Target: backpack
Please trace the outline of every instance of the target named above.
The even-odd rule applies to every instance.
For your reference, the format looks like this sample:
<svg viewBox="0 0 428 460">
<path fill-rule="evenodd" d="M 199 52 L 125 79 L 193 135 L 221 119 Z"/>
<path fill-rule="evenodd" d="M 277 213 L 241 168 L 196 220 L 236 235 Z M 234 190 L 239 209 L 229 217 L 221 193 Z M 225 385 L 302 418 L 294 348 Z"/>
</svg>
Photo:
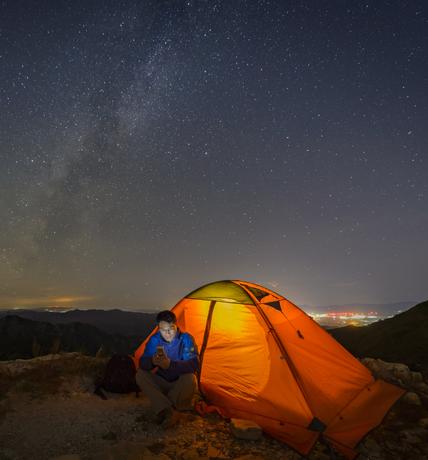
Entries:
<svg viewBox="0 0 428 460">
<path fill-rule="evenodd" d="M 96 386 L 94 393 L 98 395 L 103 399 L 107 399 L 102 390 L 114 393 L 126 393 L 135 392 L 137 397 L 140 390 L 135 380 L 136 370 L 133 359 L 127 355 L 113 355 L 107 363 L 105 373 L 103 378 Z"/>
</svg>

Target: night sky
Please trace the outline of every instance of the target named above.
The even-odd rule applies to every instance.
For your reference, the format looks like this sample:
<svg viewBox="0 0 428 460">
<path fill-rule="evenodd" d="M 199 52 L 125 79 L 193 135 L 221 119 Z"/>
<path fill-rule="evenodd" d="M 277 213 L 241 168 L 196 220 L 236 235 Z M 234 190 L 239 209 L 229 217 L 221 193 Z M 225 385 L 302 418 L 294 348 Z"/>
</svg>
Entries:
<svg viewBox="0 0 428 460">
<path fill-rule="evenodd" d="M 0 307 L 65 306 L 157 309 L 172 306 L 184 295 L 203 284 L 221 279 L 244 279 L 272 288 L 296 303 L 310 305 L 420 301 L 428 299 L 428 5 L 426 1 L 222 1 L 30 1 L 1 1 L 0 72 Z"/>
</svg>

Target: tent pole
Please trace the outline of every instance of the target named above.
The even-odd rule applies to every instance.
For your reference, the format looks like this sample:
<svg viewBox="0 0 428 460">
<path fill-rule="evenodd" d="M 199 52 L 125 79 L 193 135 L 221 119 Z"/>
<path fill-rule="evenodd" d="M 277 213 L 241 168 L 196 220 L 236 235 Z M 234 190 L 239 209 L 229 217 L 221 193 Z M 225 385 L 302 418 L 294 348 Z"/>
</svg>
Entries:
<svg viewBox="0 0 428 460">
<path fill-rule="evenodd" d="M 201 388 L 200 382 L 201 378 L 203 361 L 205 350 L 206 349 L 210 331 L 213 313 L 216 302 L 214 299 L 210 303 L 206 323 L 203 340 L 201 348 L 199 355 L 199 369 L 197 373 L 197 379 L 199 391 L 204 398 L 206 398 Z"/>
<path fill-rule="evenodd" d="M 282 354 L 283 359 L 286 361 L 295 379 L 298 386 L 302 393 L 309 408 L 311 412 L 313 417 L 315 417 L 315 412 L 311 406 L 309 398 L 304 388 L 299 374 L 283 344 L 276 331 L 266 314 L 257 301 L 256 307 L 268 327 L 268 330 L 272 335 L 276 343 Z"/>
</svg>

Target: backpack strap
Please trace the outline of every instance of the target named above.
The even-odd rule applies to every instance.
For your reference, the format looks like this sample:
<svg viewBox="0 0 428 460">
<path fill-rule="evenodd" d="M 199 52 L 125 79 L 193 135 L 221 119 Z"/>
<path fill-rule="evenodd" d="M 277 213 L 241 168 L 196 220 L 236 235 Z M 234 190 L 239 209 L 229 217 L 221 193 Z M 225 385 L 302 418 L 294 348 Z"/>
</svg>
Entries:
<svg viewBox="0 0 428 460">
<path fill-rule="evenodd" d="M 100 397 L 101 399 L 106 400 L 108 399 L 106 395 L 105 394 L 102 389 L 102 385 L 97 385 L 94 391 L 94 394 Z"/>
</svg>

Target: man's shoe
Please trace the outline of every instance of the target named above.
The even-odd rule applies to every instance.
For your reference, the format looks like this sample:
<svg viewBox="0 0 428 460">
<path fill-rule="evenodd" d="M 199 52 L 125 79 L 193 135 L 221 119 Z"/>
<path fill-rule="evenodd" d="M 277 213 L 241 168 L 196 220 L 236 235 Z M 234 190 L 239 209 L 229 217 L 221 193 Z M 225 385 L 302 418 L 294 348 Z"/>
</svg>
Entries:
<svg viewBox="0 0 428 460">
<path fill-rule="evenodd" d="M 180 415 L 178 411 L 177 411 L 172 408 L 167 408 L 169 409 L 166 413 L 164 419 L 161 424 L 164 429 L 168 429 L 173 427 L 178 423 L 180 419 Z"/>
<path fill-rule="evenodd" d="M 164 421 L 168 413 L 169 412 L 173 410 L 169 407 L 167 407 L 156 414 L 155 419 L 155 423 L 159 425 L 161 425 Z"/>
</svg>

